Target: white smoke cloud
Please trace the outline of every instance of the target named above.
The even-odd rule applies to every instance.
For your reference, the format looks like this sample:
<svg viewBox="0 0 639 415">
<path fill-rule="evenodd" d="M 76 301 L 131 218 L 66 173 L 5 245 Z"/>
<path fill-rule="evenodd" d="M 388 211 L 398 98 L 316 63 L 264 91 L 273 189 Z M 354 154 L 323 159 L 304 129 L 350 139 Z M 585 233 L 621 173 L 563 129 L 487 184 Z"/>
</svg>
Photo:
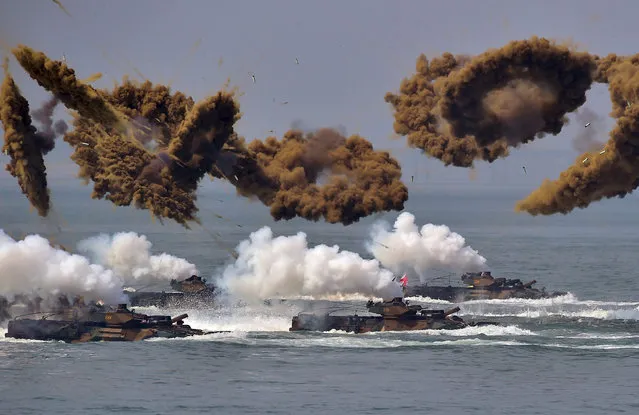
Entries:
<svg viewBox="0 0 639 415">
<path fill-rule="evenodd" d="M 120 302 L 123 298 L 122 291 L 122 282 L 113 272 L 99 265 L 91 264 L 87 258 L 52 247 L 47 239 L 37 235 L 30 235 L 17 242 L 0 229 L 0 295 L 11 296 L 18 294 L 37 294 L 44 298 L 49 296 L 62 294 L 81 295 L 90 300 L 102 299 L 114 303 Z"/>
<path fill-rule="evenodd" d="M 111 236 L 104 234 L 84 240 L 78 243 L 77 247 L 79 251 L 90 257 L 93 261 L 110 269 L 127 284 L 146 284 L 157 281 L 166 281 L 172 279 L 181 279 L 198 273 L 195 265 L 183 259 L 164 253 L 160 255 L 151 255 L 152 243 L 143 235 L 139 235 L 134 232 L 121 232 Z"/>
<path fill-rule="evenodd" d="M 17 242 L 0 229 L 0 295 L 11 298 L 16 294 L 37 295 L 45 299 L 63 294 L 72 296 L 81 295 L 88 301 L 101 299 L 108 303 L 126 302 L 127 298 L 123 293 L 124 284 L 164 281 L 174 278 L 178 279 L 198 273 L 196 267 L 184 259 L 164 253 L 160 255 L 150 255 L 152 245 L 145 236 L 131 232 L 97 236 L 81 241 L 78 245 L 80 251 L 88 254 L 89 258 L 53 247 L 47 239 L 37 235 L 30 235 Z"/>
<path fill-rule="evenodd" d="M 355 253 L 347 251 L 341 251 L 337 245 L 333 246 L 319 245 L 309 249 L 305 233 L 301 232 L 293 236 L 281 236 L 274 238 L 270 227 L 264 227 L 250 235 L 249 240 L 244 241 L 237 247 L 238 257 L 236 262 L 225 269 L 218 283 L 232 294 L 248 300 L 255 300 L 275 297 L 311 296 L 315 298 L 322 298 L 333 295 L 355 294 L 380 297 L 388 299 L 402 295 L 401 288 L 397 282 L 392 281 L 394 275 L 389 271 L 382 268 L 377 260 L 365 260 Z"/>
<path fill-rule="evenodd" d="M 460 272 L 468 272 L 486 270 L 486 259 L 475 250 L 466 245 L 465 239 L 460 235 L 452 231 L 445 225 L 426 224 L 419 229 L 415 222 L 415 215 L 404 211 L 397 218 L 391 231 L 387 222 L 380 222 L 374 225 L 371 234 L 372 241 L 367 244 L 367 249 L 385 267 L 397 273 L 406 271 L 406 268 L 412 268 L 418 275 L 422 275 L 425 270 L 435 268 L 445 268 Z"/>
</svg>

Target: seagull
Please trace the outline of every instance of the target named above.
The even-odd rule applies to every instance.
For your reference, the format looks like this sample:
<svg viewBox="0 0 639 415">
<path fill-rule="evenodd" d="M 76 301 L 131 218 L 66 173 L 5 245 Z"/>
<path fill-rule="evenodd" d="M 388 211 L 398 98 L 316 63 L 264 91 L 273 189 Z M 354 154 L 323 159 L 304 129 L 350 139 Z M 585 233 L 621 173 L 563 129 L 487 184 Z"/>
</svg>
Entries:
<svg viewBox="0 0 639 415">
<path fill-rule="evenodd" d="M 300 65 L 299 64 L 299 61 L 297 57 L 295 59 L 296 64 Z"/>
<path fill-rule="evenodd" d="M 592 124 L 589 122 L 585 125 L 585 129 L 586 128 Z"/>
<path fill-rule="evenodd" d="M 253 83 L 256 83 L 256 79 L 254 74 L 253 73 L 249 73 L 250 77 L 251 76 Z"/>
<path fill-rule="evenodd" d="M 588 157 L 586 157 L 582 162 L 582 163 L 586 163 L 588 161 Z"/>
<path fill-rule="evenodd" d="M 606 151 L 607 150 L 603 150 L 598 154 L 604 154 Z"/>
<path fill-rule="evenodd" d="M 62 60 L 65 64 L 67 60 L 66 61 L 66 56 L 64 53 L 62 56 Z"/>
<path fill-rule="evenodd" d="M 526 167 L 524 166 L 522 166 L 524 173 L 527 175 Z"/>
<path fill-rule="evenodd" d="M 285 101 L 280 104 L 284 105 L 288 104 L 288 101 Z"/>
<path fill-rule="evenodd" d="M 81 142 L 82 145 L 89 146 L 90 144 L 85 142 Z"/>
</svg>

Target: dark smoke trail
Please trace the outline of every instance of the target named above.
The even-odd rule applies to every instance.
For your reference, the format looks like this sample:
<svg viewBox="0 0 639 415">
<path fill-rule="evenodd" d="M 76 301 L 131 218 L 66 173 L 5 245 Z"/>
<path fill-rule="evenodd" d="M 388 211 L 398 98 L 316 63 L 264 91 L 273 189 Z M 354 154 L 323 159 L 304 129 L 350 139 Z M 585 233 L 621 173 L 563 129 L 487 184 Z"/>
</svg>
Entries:
<svg viewBox="0 0 639 415">
<path fill-rule="evenodd" d="M 32 112 L 32 118 L 40 124 L 43 128 L 39 131 L 39 135 L 47 140 L 51 149 L 53 149 L 56 136 L 63 136 L 68 131 L 68 126 L 65 121 L 59 120 L 54 124 L 52 117 L 56 107 L 60 101 L 57 97 L 54 96 L 43 103 L 42 107 Z"/>
<path fill-rule="evenodd" d="M 545 39 L 534 37 L 528 40 L 514 41 L 499 49 L 490 50 L 476 57 L 456 57 L 448 53 L 429 62 L 423 54 L 417 61 L 417 73 L 402 82 L 399 94 L 387 94 L 385 98 L 395 109 L 394 129 L 398 134 L 407 136 L 410 145 L 440 159 L 447 165 L 472 167 L 474 160 L 492 161 L 508 155 L 508 148 L 518 146 L 548 134 L 557 135 L 567 122 L 566 114 L 573 112 L 585 103 L 587 91 L 593 82 L 609 83 L 617 126 L 611 133 L 604 152 L 585 153 L 554 182 L 547 181 L 537 190 L 517 205 L 516 210 L 537 214 L 567 213 L 577 207 L 586 207 L 592 202 L 607 197 L 624 196 L 639 185 L 638 157 L 634 105 L 637 96 L 633 79 L 639 65 L 639 54 L 627 59 L 613 55 L 603 59 L 586 53 L 576 52 Z M 588 136 L 594 146 L 593 136 Z M 589 129 L 586 134 L 595 133 Z"/>
</svg>

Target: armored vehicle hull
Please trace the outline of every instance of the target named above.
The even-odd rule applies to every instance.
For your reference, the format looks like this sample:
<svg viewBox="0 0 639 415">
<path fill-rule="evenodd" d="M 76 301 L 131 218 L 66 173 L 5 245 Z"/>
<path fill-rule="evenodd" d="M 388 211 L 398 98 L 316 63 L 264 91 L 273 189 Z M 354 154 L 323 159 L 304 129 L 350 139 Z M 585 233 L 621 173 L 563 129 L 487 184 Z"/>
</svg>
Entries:
<svg viewBox="0 0 639 415">
<path fill-rule="evenodd" d="M 131 306 L 148 307 L 148 306 L 167 307 L 172 307 L 212 305 L 216 294 L 214 286 L 206 284 L 206 280 L 200 277 L 194 275 L 182 281 L 172 280 L 170 284 L 174 292 L 143 292 L 133 291 L 126 292 Z"/>
<path fill-rule="evenodd" d="M 545 288 L 539 289 L 532 287 L 537 282 L 535 280 L 525 283 L 518 279 L 493 278 L 489 272 L 484 272 L 480 273 L 467 273 L 462 275 L 461 279 L 465 286 L 431 286 L 426 284 L 407 287 L 404 287 L 404 295 L 409 297 L 418 296 L 454 302 L 461 302 L 484 299 L 509 299 L 513 298 L 530 299 L 536 299 L 551 298 L 565 295 L 568 293 L 559 291 L 551 292 L 547 292 Z"/>
<path fill-rule="evenodd" d="M 192 328 L 182 322 L 189 315 L 183 314 L 174 318 L 167 316 L 153 316 L 136 313 L 128 310 L 125 305 L 121 305 L 115 310 L 107 310 L 102 307 L 89 307 L 83 308 L 75 307 L 71 309 L 47 314 L 41 313 L 19 317 L 8 322 L 6 337 L 21 339 L 64 341 L 70 343 L 78 343 L 94 341 L 137 341 L 157 337 L 172 338 L 185 337 L 212 333 Z"/>
<path fill-rule="evenodd" d="M 496 324 L 490 322 L 468 323 L 453 314 L 459 311 L 459 306 L 449 310 L 433 310 L 425 309 L 420 306 L 410 306 L 400 298 L 396 298 L 390 301 L 374 303 L 370 300 L 367 304 L 368 311 L 380 316 L 364 316 L 356 315 L 341 316 L 328 314 L 319 314 L 301 313 L 293 317 L 289 331 L 324 331 L 337 330 L 358 333 L 390 331 L 406 331 L 436 329 L 459 329 L 470 326 L 489 325 Z"/>
</svg>

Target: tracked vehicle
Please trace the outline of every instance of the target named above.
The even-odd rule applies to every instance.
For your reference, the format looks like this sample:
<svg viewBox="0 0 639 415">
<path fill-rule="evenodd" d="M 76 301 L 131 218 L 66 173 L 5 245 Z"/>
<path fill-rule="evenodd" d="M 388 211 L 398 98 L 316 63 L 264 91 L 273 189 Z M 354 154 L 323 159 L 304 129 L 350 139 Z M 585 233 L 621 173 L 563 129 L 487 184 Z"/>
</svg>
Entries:
<svg viewBox="0 0 639 415">
<path fill-rule="evenodd" d="M 435 329 L 459 329 L 470 326 L 493 325 L 497 323 L 487 322 L 468 323 L 453 314 L 461 310 L 458 306 L 449 310 L 437 310 L 427 309 L 419 305 L 410 305 L 399 296 L 389 301 L 375 302 L 370 300 L 366 305 L 369 315 L 333 315 L 329 313 L 322 314 L 306 313 L 300 313 L 293 317 L 289 331 L 325 331 L 336 330 L 359 333 L 386 331 L 405 331 Z"/>
<path fill-rule="evenodd" d="M 170 281 L 170 286 L 173 291 L 150 292 L 131 290 L 125 291 L 132 306 L 146 307 L 151 306 L 163 307 L 180 306 L 207 305 L 212 305 L 216 294 L 215 286 L 206 284 L 206 279 L 195 275 L 181 281 L 174 279 Z"/>
<path fill-rule="evenodd" d="M 404 296 L 409 297 L 418 296 L 454 302 L 460 302 L 483 299 L 508 299 L 513 298 L 534 299 L 551 298 L 565 295 L 568 293 L 560 291 L 547 292 L 544 286 L 541 290 L 533 287 L 537 280 L 524 283 L 519 279 L 494 278 L 489 271 L 482 272 L 466 273 L 461 276 L 461 280 L 464 285 L 458 286 L 433 286 L 425 284 L 404 287 Z"/>
<path fill-rule="evenodd" d="M 173 338 L 184 337 L 214 333 L 192 328 L 184 323 L 184 319 L 189 316 L 185 314 L 174 317 L 159 315 L 148 315 L 137 313 L 127 308 L 126 304 L 121 304 L 116 308 L 93 303 L 88 306 L 75 306 L 47 313 L 34 313 L 18 317 L 8 322 L 8 329 L 5 337 L 20 339 L 45 340 L 54 340 L 72 343 L 79 343 L 95 341 L 138 341 L 156 337 Z"/>
</svg>

